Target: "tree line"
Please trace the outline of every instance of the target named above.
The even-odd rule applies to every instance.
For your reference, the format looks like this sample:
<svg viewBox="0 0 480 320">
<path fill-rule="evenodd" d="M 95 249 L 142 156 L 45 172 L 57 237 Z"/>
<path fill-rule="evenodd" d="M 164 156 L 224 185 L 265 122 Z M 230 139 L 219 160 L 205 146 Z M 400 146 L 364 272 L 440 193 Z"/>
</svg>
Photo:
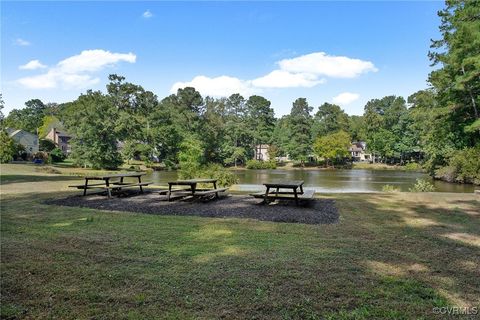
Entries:
<svg viewBox="0 0 480 320">
<path fill-rule="evenodd" d="M 195 88 L 186 87 L 160 100 L 155 94 L 136 84 L 130 83 L 122 76 L 110 75 L 106 93 L 88 90 L 74 101 L 62 104 L 45 104 L 37 99 L 28 101 L 25 108 L 12 111 L 2 122 L 2 126 L 8 126 L 36 133 L 37 129 L 45 131 L 57 122 L 62 124 L 72 136 L 72 157 L 79 165 L 107 168 L 116 167 L 125 160 L 139 158 L 147 160 L 156 159 L 172 167 L 181 162 L 182 155 L 188 155 L 191 148 L 202 163 L 219 163 L 225 165 L 243 164 L 253 157 L 255 145 L 269 143 L 272 156 L 286 156 L 303 163 L 313 156 L 333 162 L 346 156 L 348 145 L 353 141 L 366 141 L 368 150 L 378 161 L 403 163 L 413 160 L 420 160 L 428 172 L 451 181 L 480 182 L 480 117 L 478 107 L 480 96 L 480 12 L 478 1 L 447 1 L 445 9 L 440 11 L 442 40 L 432 41 L 430 59 L 438 68 L 429 75 L 430 88 L 413 93 L 406 99 L 393 95 L 367 101 L 362 116 L 348 115 L 337 104 L 325 103 L 314 109 L 305 98 L 295 99 L 289 114 L 277 119 L 270 101 L 257 94 L 247 98 L 237 94 L 222 98 L 203 97 Z"/>
</svg>

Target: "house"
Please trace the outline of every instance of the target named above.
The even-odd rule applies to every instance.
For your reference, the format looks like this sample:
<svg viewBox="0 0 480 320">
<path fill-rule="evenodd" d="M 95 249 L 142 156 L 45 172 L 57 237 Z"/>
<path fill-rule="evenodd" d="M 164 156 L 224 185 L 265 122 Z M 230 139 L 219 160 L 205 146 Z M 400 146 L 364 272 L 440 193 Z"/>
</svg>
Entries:
<svg viewBox="0 0 480 320">
<path fill-rule="evenodd" d="M 71 151 L 71 147 L 69 142 L 72 137 L 72 136 L 65 132 L 58 131 L 56 128 L 52 128 L 46 136 L 46 139 L 48 139 L 52 141 L 62 150 L 64 154 L 69 154 Z"/>
<path fill-rule="evenodd" d="M 270 159 L 268 153 L 269 144 L 260 144 L 255 146 L 254 154 L 254 158 L 255 160 L 264 161 L 269 161 Z"/>
<path fill-rule="evenodd" d="M 6 130 L 9 136 L 17 143 L 23 146 L 27 155 L 31 155 L 39 151 L 38 136 L 29 132 L 20 129 L 16 130 L 11 128 L 6 128 Z"/>
<path fill-rule="evenodd" d="M 371 155 L 365 152 L 366 148 L 366 143 L 362 141 L 358 141 L 351 144 L 350 148 L 349 146 L 349 151 L 353 160 L 354 161 L 359 162 L 370 161 L 371 159 Z"/>
</svg>

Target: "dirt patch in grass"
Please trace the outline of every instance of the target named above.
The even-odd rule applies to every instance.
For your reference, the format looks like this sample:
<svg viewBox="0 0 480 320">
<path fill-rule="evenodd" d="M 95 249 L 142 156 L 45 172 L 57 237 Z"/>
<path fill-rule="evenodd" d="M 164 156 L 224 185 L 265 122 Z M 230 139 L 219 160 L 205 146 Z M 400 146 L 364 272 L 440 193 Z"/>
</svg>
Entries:
<svg viewBox="0 0 480 320">
<path fill-rule="evenodd" d="M 230 217 L 255 219 L 265 221 L 312 224 L 330 224 L 338 222 L 339 214 L 333 199 L 317 199 L 304 203 L 297 207 L 293 201 L 280 201 L 267 205 L 261 204 L 260 200 L 247 196 L 234 195 L 224 196 L 217 200 L 207 202 L 195 201 L 176 201 L 172 202 L 164 201 L 157 193 L 149 192 L 142 194 L 130 194 L 126 197 L 116 197 L 109 199 L 102 195 L 81 196 L 77 195 L 61 199 L 47 200 L 47 204 L 77 207 L 84 207 L 103 210 L 122 211 L 162 215 L 173 215 L 230 218 Z"/>
</svg>

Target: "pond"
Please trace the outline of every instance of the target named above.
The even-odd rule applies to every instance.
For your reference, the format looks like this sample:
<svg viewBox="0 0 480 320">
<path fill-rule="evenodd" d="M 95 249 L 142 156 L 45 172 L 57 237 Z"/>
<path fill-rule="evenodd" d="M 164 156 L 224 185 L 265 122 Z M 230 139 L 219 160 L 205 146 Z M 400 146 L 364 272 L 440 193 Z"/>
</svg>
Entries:
<svg viewBox="0 0 480 320">
<path fill-rule="evenodd" d="M 474 192 L 474 186 L 470 185 L 454 184 L 441 181 L 434 181 L 427 175 L 423 173 L 404 171 L 355 169 L 351 170 L 327 170 L 305 169 L 289 169 L 287 170 L 278 169 L 274 170 L 234 170 L 239 179 L 239 184 L 235 185 L 230 188 L 233 191 L 244 191 L 246 192 L 263 190 L 262 183 L 270 181 L 289 180 L 304 180 L 306 187 L 315 189 L 317 192 L 330 193 L 355 192 L 372 192 L 381 191 L 383 186 L 387 184 L 395 186 L 399 188 L 403 191 L 408 191 L 415 183 L 417 178 L 427 179 L 433 183 L 437 192 L 452 192 L 467 193 Z M 156 171 L 149 175 L 146 180 L 150 180 L 157 184 L 166 184 L 168 181 L 177 180 L 177 172 L 173 171 Z"/>
</svg>

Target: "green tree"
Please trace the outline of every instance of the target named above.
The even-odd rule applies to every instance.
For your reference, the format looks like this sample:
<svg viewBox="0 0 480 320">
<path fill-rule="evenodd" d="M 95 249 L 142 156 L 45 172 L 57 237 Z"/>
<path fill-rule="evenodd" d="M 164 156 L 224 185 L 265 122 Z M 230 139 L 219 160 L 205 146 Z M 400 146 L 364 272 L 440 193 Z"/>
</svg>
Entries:
<svg viewBox="0 0 480 320">
<path fill-rule="evenodd" d="M 315 114 L 314 121 L 312 129 L 313 137 L 321 136 L 336 132 L 341 130 L 348 131 L 349 127 L 349 119 L 347 114 L 337 105 L 328 103 L 323 103 L 318 109 L 317 113 Z"/>
<path fill-rule="evenodd" d="M 343 131 L 338 132 L 319 137 L 315 141 L 313 147 L 314 152 L 317 157 L 325 159 L 327 166 L 329 163 L 334 164 L 334 162 L 342 159 L 350 155 L 348 149 L 351 143 L 349 134 Z"/>
<path fill-rule="evenodd" d="M 179 176 L 180 178 L 185 179 L 198 178 L 201 171 L 201 166 L 205 163 L 204 152 L 204 147 L 201 140 L 193 135 L 187 135 L 182 142 L 180 146 L 180 150 L 178 154 L 179 163 L 180 167 Z"/>
<path fill-rule="evenodd" d="M 16 155 L 16 150 L 15 141 L 10 137 L 9 136 L 5 130 L 0 130 L 0 163 L 7 163 L 13 160 L 15 155 Z"/>
<path fill-rule="evenodd" d="M 29 132 L 35 134 L 37 133 L 37 129 L 42 125 L 44 115 L 47 109 L 46 105 L 42 101 L 38 99 L 33 99 L 25 102 L 25 108 L 21 109 L 15 109 L 11 111 L 5 120 L 5 126 L 10 127 L 16 129 L 21 129 Z"/>
<path fill-rule="evenodd" d="M 408 127 L 408 112 L 405 100 L 401 97 L 391 96 L 387 96 L 380 99 L 373 99 L 367 102 L 364 113 L 365 129 L 367 144 L 368 149 L 373 153 L 374 162 L 378 154 L 381 158 L 390 157 L 402 158 L 402 154 L 411 150 L 412 146 L 408 139 L 402 140 L 402 136 L 407 136 L 405 131 Z"/>
<path fill-rule="evenodd" d="M 254 145 L 268 143 L 270 142 L 275 124 L 274 110 L 271 107 L 271 102 L 263 97 L 257 95 L 253 95 L 247 100 L 246 105 L 248 115 L 246 120 L 246 124 L 252 135 L 252 143 L 251 147 L 253 151 Z"/>
<path fill-rule="evenodd" d="M 253 137 L 252 133 L 248 130 L 247 123 L 247 108 L 245 99 L 239 94 L 233 94 L 225 100 L 225 115 L 223 119 L 225 124 L 222 142 L 222 148 L 224 163 L 229 164 L 233 163 L 236 167 L 239 160 L 243 162 L 248 156 L 248 152 L 251 148 Z"/>
<path fill-rule="evenodd" d="M 297 98 L 293 104 L 288 123 L 291 135 L 290 138 L 290 142 L 288 145 L 288 152 L 292 159 L 299 160 L 303 163 L 306 161 L 311 150 L 311 135 L 312 117 L 310 113 L 313 109 L 313 108 L 309 106 L 307 100 L 304 98 Z"/>
<path fill-rule="evenodd" d="M 354 141 L 364 141 L 366 138 L 365 121 L 363 116 L 359 116 L 354 115 L 350 116 L 349 115 L 348 121 L 349 123 L 348 127 L 348 131 L 352 137 L 353 142 Z"/>
<path fill-rule="evenodd" d="M 38 132 L 39 137 L 43 138 L 49 133 L 51 129 L 55 128 L 59 130 L 64 130 L 64 127 L 60 120 L 55 116 L 51 115 L 47 115 L 43 117 L 42 124 L 39 129 Z"/>
<path fill-rule="evenodd" d="M 111 97 L 98 91 L 94 92 L 90 90 L 86 94 L 82 94 L 78 99 L 68 105 L 69 113 L 69 117 L 65 119 L 64 123 L 67 129 L 73 136 L 71 140 L 72 146 L 72 158 L 80 165 L 94 168 L 111 169 L 117 168 L 122 162 L 121 156 L 117 150 L 118 133 L 117 132 L 118 111 L 115 107 Z"/>
</svg>

